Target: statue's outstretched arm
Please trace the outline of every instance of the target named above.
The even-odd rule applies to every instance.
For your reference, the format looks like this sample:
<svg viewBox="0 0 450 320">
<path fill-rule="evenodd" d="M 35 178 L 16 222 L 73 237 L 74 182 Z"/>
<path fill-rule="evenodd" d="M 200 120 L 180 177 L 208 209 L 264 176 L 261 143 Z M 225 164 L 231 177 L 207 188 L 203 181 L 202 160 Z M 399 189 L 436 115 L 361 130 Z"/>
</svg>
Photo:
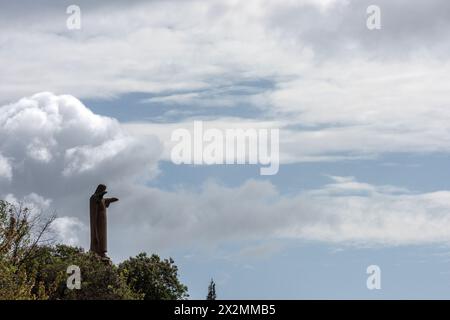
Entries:
<svg viewBox="0 0 450 320">
<path fill-rule="evenodd" d="M 105 203 L 106 207 L 109 207 L 110 203 L 116 202 L 120 200 L 117 198 L 105 198 Z"/>
</svg>

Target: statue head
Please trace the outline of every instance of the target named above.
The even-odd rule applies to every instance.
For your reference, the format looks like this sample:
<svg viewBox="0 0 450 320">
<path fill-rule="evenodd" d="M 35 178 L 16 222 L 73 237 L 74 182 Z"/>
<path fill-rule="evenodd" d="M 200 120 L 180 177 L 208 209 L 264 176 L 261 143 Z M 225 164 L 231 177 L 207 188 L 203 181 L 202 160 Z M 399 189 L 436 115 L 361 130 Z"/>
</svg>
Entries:
<svg viewBox="0 0 450 320">
<path fill-rule="evenodd" d="M 99 196 L 101 198 L 107 193 L 106 189 L 107 189 L 106 185 L 102 184 L 99 184 L 94 194 L 97 196 Z"/>
</svg>

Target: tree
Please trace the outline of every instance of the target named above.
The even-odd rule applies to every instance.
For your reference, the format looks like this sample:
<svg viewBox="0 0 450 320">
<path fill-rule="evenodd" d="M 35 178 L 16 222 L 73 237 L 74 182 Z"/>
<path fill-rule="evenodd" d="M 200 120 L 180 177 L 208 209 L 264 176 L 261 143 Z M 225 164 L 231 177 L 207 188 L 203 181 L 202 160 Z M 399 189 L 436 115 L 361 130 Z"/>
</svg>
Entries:
<svg viewBox="0 0 450 320">
<path fill-rule="evenodd" d="M 39 247 L 40 252 L 34 260 L 27 264 L 27 270 L 28 274 L 32 274 L 36 281 L 44 285 L 49 300 L 131 300 L 142 299 L 142 294 L 134 292 L 127 284 L 124 275 L 120 273 L 117 266 L 107 263 L 95 254 L 91 253 L 86 253 L 83 249 L 64 245 L 59 245 L 52 247 Z M 81 273 L 81 289 L 68 289 L 67 284 L 68 273 L 66 273 L 68 266 L 79 266 Z"/>
<path fill-rule="evenodd" d="M 130 258 L 119 265 L 119 272 L 125 275 L 127 284 L 136 292 L 143 294 L 144 300 L 175 300 L 186 299 L 188 296 L 186 286 L 180 283 L 178 279 L 178 269 L 171 258 L 167 259 L 161 260 L 159 256 L 154 254 L 149 258 L 146 253 L 141 253 L 134 258 Z"/>
<path fill-rule="evenodd" d="M 27 276 L 26 272 L 22 269 L 19 269 L 4 259 L 0 259 L 0 300 L 30 300 L 39 299 L 39 297 L 32 293 L 32 290 L 35 286 L 35 282 L 32 278 Z M 43 291 L 38 290 L 40 294 Z M 45 298 L 45 295 L 40 297 Z"/>
<path fill-rule="evenodd" d="M 216 295 L 216 287 L 215 283 L 212 278 L 211 281 L 208 287 L 208 292 L 206 300 L 216 300 L 217 296 Z"/>
<path fill-rule="evenodd" d="M 94 253 L 86 252 L 81 248 L 62 245 L 55 245 L 51 240 L 50 226 L 55 216 L 47 218 L 40 212 L 35 212 L 21 206 L 15 206 L 4 201 L 0 201 L 0 299 L 14 300 L 19 299 L 82 300 L 157 299 L 184 299 L 188 297 L 187 288 L 178 279 L 178 269 L 173 260 L 169 259 L 161 260 L 156 254 L 149 257 L 144 253 L 129 259 L 118 266 L 104 260 Z M 67 285 L 68 276 L 67 271 L 69 266 L 79 267 L 81 279 L 81 289 L 69 289 Z"/>
<path fill-rule="evenodd" d="M 35 299 L 50 299 L 54 300 L 69 299 L 141 299 L 142 295 L 134 292 L 127 285 L 123 276 L 118 272 L 118 268 L 111 264 L 106 264 L 97 256 L 89 253 L 85 253 L 83 249 L 62 245 L 52 246 L 50 227 L 55 216 L 46 217 L 40 212 L 36 212 L 20 205 L 14 205 L 0 200 L 0 299 L 12 300 Z M 80 266 L 83 281 L 81 290 L 70 290 L 67 286 L 67 268 L 72 265 Z"/>
<path fill-rule="evenodd" d="M 50 243 L 52 239 L 51 237 L 50 226 L 55 219 L 55 215 L 46 216 L 41 212 L 36 212 L 20 204 L 16 206 L 5 201 L 0 200 L 0 257 L 7 258 L 14 266 L 20 266 L 28 259 L 32 259 L 37 251 L 38 246 L 46 243 Z"/>
<path fill-rule="evenodd" d="M 54 219 L 54 216 L 46 218 L 41 215 L 33 215 L 31 210 L 20 205 L 15 206 L 5 201 L 0 200 L 0 299 L 5 300 L 43 299 L 47 298 L 44 290 L 42 284 L 36 281 L 26 270 L 25 263 L 33 258 L 39 245 L 48 240 L 45 237 L 49 230 L 50 225 Z"/>
</svg>

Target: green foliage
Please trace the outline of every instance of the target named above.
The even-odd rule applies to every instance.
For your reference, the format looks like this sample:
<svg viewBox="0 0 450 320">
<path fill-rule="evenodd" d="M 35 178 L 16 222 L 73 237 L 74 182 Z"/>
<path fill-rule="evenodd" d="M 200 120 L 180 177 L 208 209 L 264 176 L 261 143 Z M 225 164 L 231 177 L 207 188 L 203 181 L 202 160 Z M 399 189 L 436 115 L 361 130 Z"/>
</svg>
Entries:
<svg viewBox="0 0 450 320">
<path fill-rule="evenodd" d="M 26 272 L 26 268 L 24 262 L 32 256 L 39 243 L 52 220 L 51 217 L 46 223 L 40 224 L 42 220 L 37 217 L 31 218 L 29 209 L 20 207 L 18 208 L 8 203 L 0 200 L 0 300 L 26 300 L 43 299 L 47 298 L 43 285 Z"/>
<path fill-rule="evenodd" d="M 58 245 L 55 247 L 43 247 L 39 248 L 39 253 L 33 261 L 26 265 L 28 274 L 32 274 L 36 281 L 44 284 L 46 293 L 51 300 L 61 299 L 68 300 L 108 300 L 131 299 L 141 299 L 141 295 L 133 292 L 126 283 L 123 275 L 119 273 L 118 268 L 113 264 L 106 262 L 96 255 L 92 253 L 85 253 L 83 249 L 62 245 Z M 81 275 L 81 289 L 69 289 L 67 286 L 67 268 L 72 265 L 80 267 Z"/>
<path fill-rule="evenodd" d="M 134 258 L 130 258 L 119 265 L 120 272 L 125 275 L 127 283 L 134 291 L 144 294 L 144 300 L 175 300 L 186 299 L 188 296 L 187 291 L 187 287 L 180 283 L 178 279 L 178 268 L 174 265 L 174 261 L 170 259 L 161 260 L 159 256 L 155 255 L 148 257 L 146 253 L 141 253 Z"/>
<path fill-rule="evenodd" d="M 39 298 L 31 292 L 34 286 L 35 282 L 27 276 L 23 269 L 19 269 L 6 261 L 3 258 L 0 262 L 0 300 L 33 300 Z M 39 294 L 42 291 L 38 290 Z"/>
<path fill-rule="evenodd" d="M 53 219 L 44 219 L 39 215 L 31 215 L 28 209 L 14 206 L 4 201 L 0 201 L 0 300 L 36 299 L 65 300 L 107 300 L 130 299 L 182 299 L 187 297 L 187 288 L 178 281 L 178 270 L 173 260 L 161 260 L 156 254 L 148 258 L 145 253 L 132 258 L 117 266 L 93 253 L 87 252 L 80 248 L 63 245 L 48 245 L 43 242 L 44 237 Z M 66 269 L 70 266 L 79 266 L 81 273 L 81 289 L 69 289 L 67 285 L 68 274 Z"/>
</svg>

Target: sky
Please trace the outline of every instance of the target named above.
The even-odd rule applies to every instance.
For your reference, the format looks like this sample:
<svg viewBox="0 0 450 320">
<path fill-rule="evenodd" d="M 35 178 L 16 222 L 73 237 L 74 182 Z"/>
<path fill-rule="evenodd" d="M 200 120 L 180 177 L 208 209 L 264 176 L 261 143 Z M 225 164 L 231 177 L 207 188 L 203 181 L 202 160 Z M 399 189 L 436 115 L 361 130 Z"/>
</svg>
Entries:
<svg viewBox="0 0 450 320">
<path fill-rule="evenodd" d="M 218 299 L 450 299 L 450 174 L 447 169 L 450 158 L 450 119 L 449 98 L 450 68 L 450 2 L 443 0 L 368 0 L 294 0 L 128 1 L 36 1 L 0 1 L 0 198 L 16 203 L 25 203 L 39 211 L 58 213 L 53 229 L 60 242 L 89 248 L 88 199 L 99 183 L 107 183 L 110 194 L 121 199 L 108 210 L 108 252 L 115 263 L 144 251 L 173 257 L 192 298 L 204 299 L 210 279 L 216 280 Z M 192 129 L 194 121 L 203 121 L 207 127 L 222 130 L 233 128 L 279 129 L 280 167 L 276 175 L 260 175 L 260 165 L 176 165 L 171 158 L 173 132 L 180 128 Z M 381 289 L 367 289 L 367 266 L 378 265 L 381 271 Z M 380 29 L 370 30 L 367 25 L 369 5 L 380 8 Z M 68 28 L 68 6 L 77 5 L 80 10 L 80 29 Z"/>
</svg>

